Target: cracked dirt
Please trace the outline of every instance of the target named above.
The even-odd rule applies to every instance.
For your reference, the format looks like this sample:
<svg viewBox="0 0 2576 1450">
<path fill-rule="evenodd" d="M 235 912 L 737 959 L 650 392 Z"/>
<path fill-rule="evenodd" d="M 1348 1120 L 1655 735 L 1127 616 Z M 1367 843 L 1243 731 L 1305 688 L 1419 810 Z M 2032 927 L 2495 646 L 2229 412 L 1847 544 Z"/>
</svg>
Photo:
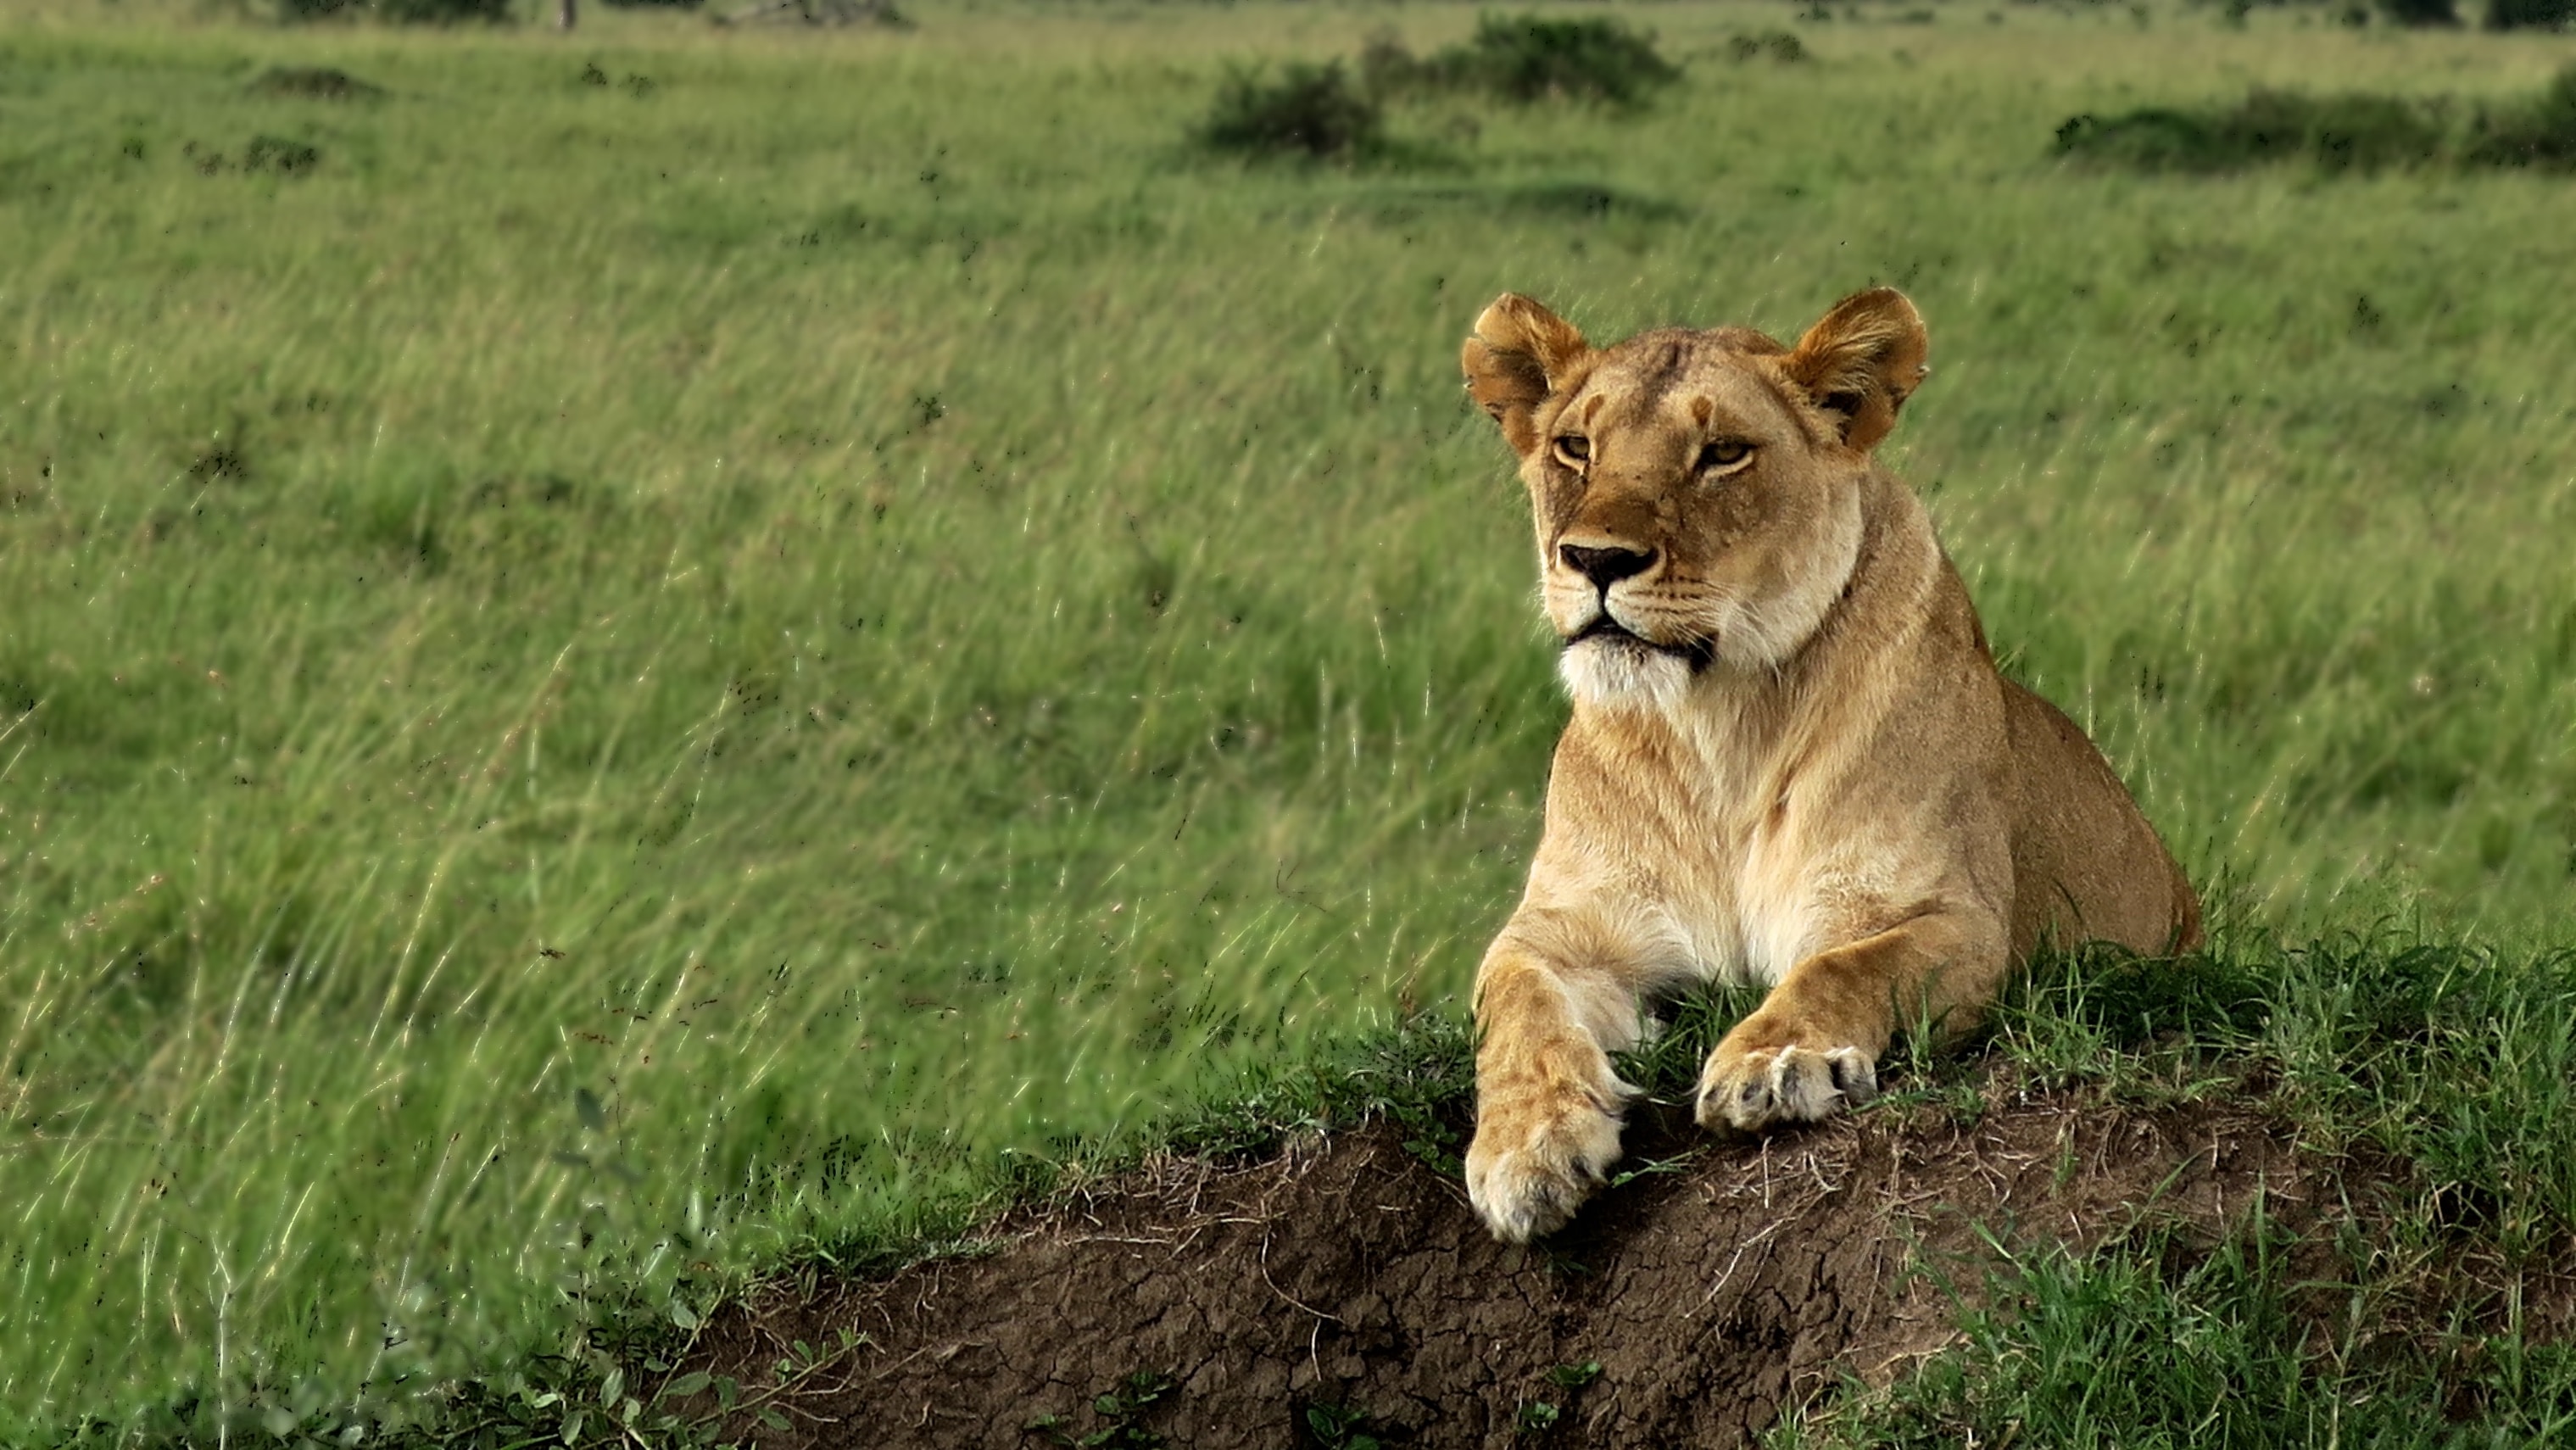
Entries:
<svg viewBox="0 0 2576 1450">
<path fill-rule="evenodd" d="M 1749 1446 L 1788 1407 L 1849 1373 L 1879 1383 L 1948 1342 L 1956 1312 L 1937 1275 L 1973 1292 L 1991 1255 L 1981 1231 L 2010 1243 L 2094 1245 L 2154 1217 L 2213 1233 L 2239 1218 L 2256 1194 L 2285 1222 L 2350 1186 L 2354 1166 L 2309 1160 L 2257 1106 L 2204 1104 L 2142 1112 L 2060 1095 L 2030 1095 L 1992 1105 L 1972 1125 L 1935 1109 L 1875 1113 L 1764 1141 L 1712 1141 L 1674 1113 L 1639 1112 L 1624 1170 L 1663 1160 L 1597 1198 L 1568 1230 L 1534 1249 L 1495 1244 L 1473 1218 L 1457 1181 L 1407 1153 L 1400 1131 L 1375 1126 L 1234 1165 L 1175 1161 L 1091 1186 L 994 1224 L 984 1255 L 925 1262 L 878 1281 L 769 1292 L 712 1320 L 691 1361 L 759 1393 L 789 1344 L 865 1340 L 773 1402 L 788 1428 L 739 1425 L 766 1450 L 1165 1443 L 1204 1450 L 1314 1445 L 1310 1407 L 1391 1445 L 1501 1447 L 1534 1441 L 1591 1446 Z M 1094 1406 L 1141 1374 L 1161 1392 L 1144 1406 Z M 1164 1440 L 1081 1438 L 1124 1426 Z M 1055 1438 L 1029 1422 L 1058 1415 Z"/>
</svg>

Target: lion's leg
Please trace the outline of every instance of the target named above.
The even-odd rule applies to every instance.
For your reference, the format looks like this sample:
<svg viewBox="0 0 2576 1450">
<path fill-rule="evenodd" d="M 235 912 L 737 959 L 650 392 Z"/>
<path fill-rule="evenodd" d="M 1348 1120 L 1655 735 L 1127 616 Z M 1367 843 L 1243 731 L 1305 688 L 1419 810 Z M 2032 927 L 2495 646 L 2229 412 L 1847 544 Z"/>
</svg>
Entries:
<svg viewBox="0 0 2576 1450">
<path fill-rule="evenodd" d="M 1861 1103 L 1876 1092 L 1876 1062 L 1899 1026 L 1925 1025 L 1939 1035 L 1955 1034 L 1976 1024 L 2003 979 L 2008 960 L 2002 924 L 1978 914 L 1934 911 L 1853 943 L 1809 956 L 1790 970 L 1758 1009 L 1737 1024 L 1712 1052 L 1701 1077 L 1696 1118 L 1703 1125 L 1755 1129 L 1775 1123 L 1818 1120 L 1846 1103 Z"/>
<path fill-rule="evenodd" d="M 1639 1036 L 1640 1000 L 1632 975 L 1612 965 L 1587 963 L 1561 947 L 1562 932 L 1507 930 L 1489 951 L 1478 975 L 1475 1010 L 1478 1029 L 1476 1132 L 1465 1163 L 1470 1199 L 1495 1236 L 1522 1243 L 1561 1226 L 1599 1185 L 1619 1153 L 1622 1109 L 1637 1090 L 1617 1077 L 1607 1054 L 1633 1045 Z"/>
</svg>

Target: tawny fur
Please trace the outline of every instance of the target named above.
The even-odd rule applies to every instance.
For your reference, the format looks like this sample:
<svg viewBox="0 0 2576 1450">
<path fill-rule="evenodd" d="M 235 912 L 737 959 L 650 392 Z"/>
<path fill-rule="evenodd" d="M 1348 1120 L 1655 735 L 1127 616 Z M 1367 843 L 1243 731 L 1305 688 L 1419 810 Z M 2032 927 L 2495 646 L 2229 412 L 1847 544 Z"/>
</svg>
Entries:
<svg viewBox="0 0 2576 1450">
<path fill-rule="evenodd" d="M 1847 297 L 1790 349 L 1749 329 L 1656 330 L 1601 351 L 1537 302 L 1507 294 L 1484 312 L 1462 353 L 1469 388 L 1517 453 L 1534 506 L 1545 612 L 1561 637 L 1574 712 L 1556 753 L 1542 838 L 1522 902 L 1489 950 L 1477 977 L 1478 1127 L 1467 1161 L 1468 1192 L 1493 1233 L 1522 1241 L 1563 1225 L 1617 1159 L 1625 1085 L 1607 1055 L 1636 1043 L 1652 1003 L 1709 978 L 1763 982 L 1770 995 L 1715 1047 L 1700 1079 L 1699 1121 L 1746 1131 L 1820 1118 L 1875 1092 L 1875 1065 L 1900 1025 L 1953 1034 L 1975 1023 L 2012 966 L 2041 941 L 2107 940 L 2146 954 L 2196 945 L 2201 922 L 2190 886 L 2101 754 L 2061 712 L 1998 674 L 1969 598 L 1918 500 L 1871 457 L 1925 371 L 1926 335 L 1912 303 L 1890 288 Z"/>
</svg>

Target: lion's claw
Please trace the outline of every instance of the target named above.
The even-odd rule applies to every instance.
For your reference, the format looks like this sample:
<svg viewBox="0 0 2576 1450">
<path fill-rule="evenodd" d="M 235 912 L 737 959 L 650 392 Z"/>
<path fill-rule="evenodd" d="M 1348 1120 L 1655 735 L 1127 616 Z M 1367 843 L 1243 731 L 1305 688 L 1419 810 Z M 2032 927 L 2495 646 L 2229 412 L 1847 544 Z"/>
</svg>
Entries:
<svg viewBox="0 0 2576 1450">
<path fill-rule="evenodd" d="M 1702 1079 L 1696 1116 L 1702 1126 L 1755 1130 L 1782 1123 L 1817 1121 L 1842 1107 L 1864 1104 L 1878 1093 L 1874 1061 L 1859 1049 L 1849 1046 L 1822 1050 L 1792 1046 L 1730 1055 L 1721 1048 Z"/>
</svg>

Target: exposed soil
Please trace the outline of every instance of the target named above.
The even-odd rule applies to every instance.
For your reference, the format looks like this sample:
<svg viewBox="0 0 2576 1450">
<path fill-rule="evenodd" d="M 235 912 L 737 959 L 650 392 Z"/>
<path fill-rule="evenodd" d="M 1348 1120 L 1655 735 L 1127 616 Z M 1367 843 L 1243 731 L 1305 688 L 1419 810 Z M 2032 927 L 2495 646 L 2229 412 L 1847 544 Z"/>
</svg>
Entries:
<svg viewBox="0 0 2576 1450">
<path fill-rule="evenodd" d="M 1971 1127 L 1940 1111 L 1882 1112 L 1764 1141 L 1711 1141 L 1674 1113 L 1633 1121 L 1628 1169 L 1669 1154 L 1694 1156 L 1604 1192 L 1567 1231 L 1537 1249 L 1497 1245 L 1474 1220 L 1457 1181 L 1411 1156 L 1392 1128 L 1365 1129 L 1238 1166 L 1175 1162 L 1083 1190 L 997 1224 L 992 1253 L 919 1264 L 882 1281 L 773 1293 L 712 1322 L 692 1362 L 759 1391 L 793 1342 L 826 1347 L 851 1330 L 866 1340 L 774 1401 L 791 1428 L 740 1427 L 765 1447 L 1021 1447 L 1060 1443 L 1148 1444 L 1152 1439 L 1081 1440 L 1126 1425 L 1196 1450 L 1317 1444 L 1306 1411 L 1365 1412 L 1364 1432 L 1390 1445 L 1499 1447 L 1545 1441 L 1592 1446 L 1747 1446 L 1788 1406 L 1848 1372 L 1878 1383 L 1947 1342 L 1956 1310 L 1933 1271 L 1973 1294 L 1991 1257 L 1978 1226 L 2011 1243 L 2094 1245 L 2154 1217 L 2216 1234 L 2255 1199 L 2292 1227 L 2372 1175 L 2299 1153 L 2277 1122 L 2245 1103 L 2133 1111 L 2061 1094 L 1997 1103 Z M 1140 1376 L 1162 1391 L 1146 1405 L 1094 1405 Z M 1058 1415 L 1057 1438 L 1029 1422 Z"/>
</svg>

